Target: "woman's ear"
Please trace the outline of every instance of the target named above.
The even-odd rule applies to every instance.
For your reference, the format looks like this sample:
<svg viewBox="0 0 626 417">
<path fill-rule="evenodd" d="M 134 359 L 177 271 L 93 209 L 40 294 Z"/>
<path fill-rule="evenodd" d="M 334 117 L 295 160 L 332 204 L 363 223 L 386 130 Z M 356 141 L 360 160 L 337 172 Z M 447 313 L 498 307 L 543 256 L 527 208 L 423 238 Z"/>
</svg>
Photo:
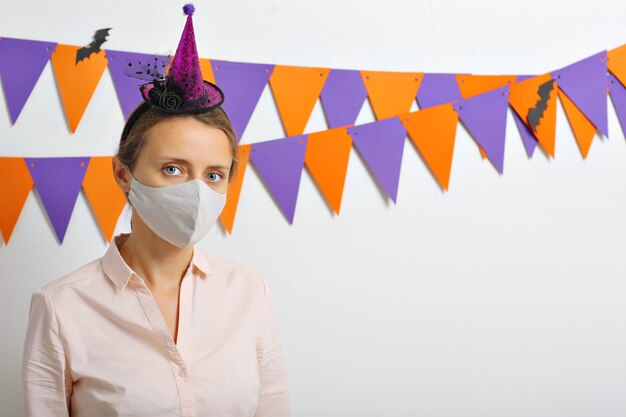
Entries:
<svg viewBox="0 0 626 417">
<path fill-rule="evenodd" d="M 126 165 L 115 155 L 112 159 L 112 164 L 113 174 L 116 181 L 122 190 L 127 194 L 130 190 L 130 175 L 128 175 L 129 171 Z"/>
</svg>

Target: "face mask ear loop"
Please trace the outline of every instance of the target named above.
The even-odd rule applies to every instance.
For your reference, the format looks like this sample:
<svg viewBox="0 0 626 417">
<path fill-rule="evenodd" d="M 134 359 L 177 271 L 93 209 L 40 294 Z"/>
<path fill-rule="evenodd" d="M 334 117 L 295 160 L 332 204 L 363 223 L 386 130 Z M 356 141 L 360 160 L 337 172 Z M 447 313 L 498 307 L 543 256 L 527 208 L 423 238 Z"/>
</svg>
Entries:
<svg viewBox="0 0 626 417">
<path fill-rule="evenodd" d="M 131 171 L 130 167 L 129 167 L 126 165 L 125 164 L 126 170 L 126 171 L 130 177 L 131 179 L 132 180 L 128 183 L 131 183 L 133 179 L 135 179 Z"/>
</svg>

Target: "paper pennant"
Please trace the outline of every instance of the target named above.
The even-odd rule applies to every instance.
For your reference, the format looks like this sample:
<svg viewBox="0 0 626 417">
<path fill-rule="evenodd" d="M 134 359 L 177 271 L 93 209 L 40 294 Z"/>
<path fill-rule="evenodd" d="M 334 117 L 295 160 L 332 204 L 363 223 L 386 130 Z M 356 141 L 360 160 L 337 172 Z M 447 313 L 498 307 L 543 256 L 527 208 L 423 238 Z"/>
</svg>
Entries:
<svg viewBox="0 0 626 417">
<path fill-rule="evenodd" d="M 622 83 L 613 75 L 609 74 L 609 83 L 610 95 L 620 124 L 622 129 L 623 134 L 626 136 L 626 89 Z"/>
<path fill-rule="evenodd" d="M 7 38 L 0 38 L 0 76 L 10 115 L 11 123 L 15 123 L 55 48 L 57 43 Z"/>
<path fill-rule="evenodd" d="M 391 200 L 396 204 L 399 179 L 406 131 L 397 116 L 353 127 L 347 129 L 358 151 L 363 157 L 371 172 Z"/>
<path fill-rule="evenodd" d="M 142 74 L 144 78 L 137 78 L 138 74 L 134 74 L 135 77 L 128 75 L 131 71 L 136 72 L 146 72 L 149 68 L 152 74 L 157 71 L 162 74 L 165 74 L 170 61 L 170 57 L 163 55 L 156 55 L 110 50 L 106 50 L 105 54 L 108 64 L 109 70 L 124 117 L 126 121 L 134 109 L 144 101 L 140 93 L 139 86 L 151 81 L 150 74 Z"/>
<path fill-rule="evenodd" d="M 126 204 L 126 196 L 117 183 L 112 172 L 112 157 L 108 156 L 90 157 L 88 167 L 82 185 L 88 200 L 102 232 L 107 241 L 111 243 L 118 220 Z"/>
<path fill-rule="evenodd" d="M 262 142 L 252 144 L 250 158 L 280 208 L 291 225 L 293 222 L 303 164 L 307 141 L 307 135 L 293 137 Z"/>
<path fill-rule="evenodd" d="M 271 75 L 274 68 L 274 65 L 242 63 L 212 60 L 213 72 L 217 84 L 224 93 L 225 98 L 222 106 L 228 115 L 236 132 L 239 141 L 242 137 L 255 108 Z"/>
<path fill-rule="evenodd" d="M 90 157 L 65 157 L 63 158 L 24 158 L 36 188 L 60 243 L 62 243 L 86 172 Z"/>
<path fill-rule="evenodd" d="M 588 152 L 597 129 L 595 127 L 572 101 L 559 89 L 558 94 L 577 142 L 583 158 L 586 159 Z"/>
<path fill-rule="evenodd" d="M 517 76 L 513 75 L 496 75 L 498 76 L 486 75 L 458 74 L 456 76 L 457 83 L 463 99 L 465 99 L 499 88 L 510 85 L 516 81 Z M 487 155 L 484 149 L 479 145 L 478 145 L 482 159 L 486 159 Z"/>
<path fill-rule="evenodd" d="M 320 97 L 329 126 L 332 128 L 354 124 L 367 97 L 367 92 L 363 83 L 360 72 L 356 70 L 348 70 L 332 69 L 328 76 Z"/>
<path fill-rule="evenodd" d="M 107 66 L 107 62 L 104 50 L 92 54 L 87 58 L 76 63 L 76 52 L 81 47 L 59 44 L 50 58 L 69 128 L 74 133 L 87 107 L 103 73 Z"/>
<path fill-rule="evenodd" d="M 484 150 L 488 158 L 501 175 L 503 171 L 506 126 L 508 103 L 509 87 L 505 86 L 461 101 L 455 104 L 454 107 L 463 123 L 476 141 Z"/>
<path fill-rule="evenodd" d="M 377 119 L 383 119 L 395 116 L 409 112 L 412 105 L 416 98 L 422 79 L 423 73 L 361 71 L 361 75 L 368 94 L 369 99 L 375 115 Z"/>
<path fill-rule="evenodd" d="M 529 128 L 521 119 L 517 113 L 514 111 L 512 111 L 513 117 L 519 132 L 524 146 L 528 156 L 530 158 L 532 157 L 536 148 L 538 142 L 532 132 Z"/>
<path fill-rule="evenodd" d="M 489 91 L 509 85 L 509 86 L 516 82 L 517 76 L 515 75 L 496 75 L 498 76 L 485 75 L 458 74 L 456 77 L 461 94 L 464 99 L 472 97 Z"/>
<path fill-rule="evenodd" d="M 245 173 L 249 160 L 251 145 L 239 145 L 237 152 L 238 163 L 235 172 L 233 172 L 233 177 L 228 184 L 226 203 L 223 210 L 220 215 L 220 219 L 227 231 L 231 234 L 234 224 L 235 217 Z"/>
<path fill-rule="evenodd" d="M 539 143 L 546 151 L 554 159 L 555 147 L 556 119 L 556 85 L 549 74 L 543 74 L 512 84 L 510 91 L 509 102 L 511 106 L 533 133 Z"/>
<path fill-rule="evenodd" d="M 417 95 L 418 104 L 422 109 L 456 101 L 462 98 L 457 79 L 455 74 L 447 74 L 425 73 Z"/>
<path fill-rule="evenodd" d="M 204 80 L 216 84 L 215 76 L 214 75 L 212 63 L 209 59 L 205 58 L 199 58 L 199 64 L 201 69 L 202 75 Z M 170 60 L 173 60 L 173 56 L 172 59 Z"/>
<path fill-rule="evenodd" d="M 530 129 L 519 116 L 514 110 L 512 113 L 514 120 L 519 132 L 524 146 L 528 156 L 530 158 L 532 157 L 536 148 L 538 142 L 532 131 Z M 520 82 L 533 77 L 533 75 L 518 75 L 516 81 L 516 82 Z"/>
<path fill-rule="evenodd" d="M 305 163 L 315 182 L 328 203 L 335 213 L 339 215 L 343 193 L 351 148 L 352 141 L 345 128 L 338 128 L 309 134 L 307 147 L 305 157 Z"/>
<path fill-rule="evenodd" d="M 408 133 L 409 137 L 416 146 L 434 177 L 442 188 L 447 191 L 448 189 L 454 149 L 458 116 L 451 104 L 444 104 L 399 116 Z"/>
<path fill-rule="evenodd" d="M 599 131 L 603 136 L 608 137 L 607 100 L 607 53 L 604 51 L 597 54 L 553 72 L 551 74 L 558 86 Z"/>
<path fill-rule="evenodd" d="M 15 157 L 0 157 L 0 162 L 6 170 L 6 174 L 0 178 L 0 228 L 4 241 L 5 245 L 7 245 L 28 196 L 33 186 L 33 181 L 23 158 Z"/>
<path fill-rule="evenodd" d="M 623 84 L 621 85 L 626 85 L 626 44 L 614 49 L 607 52 L 608 62 L 607 61 L 608 70 Z"/>
<path fill-rule="evenodd" d="M 313 109 L 319 97 L 330 69 L 324 68 L 316 68 L 276 65 L 269 81 L 270 85 L 286 135 L 291 136 L 301 135 L 305 129 Z"/>
</svg>

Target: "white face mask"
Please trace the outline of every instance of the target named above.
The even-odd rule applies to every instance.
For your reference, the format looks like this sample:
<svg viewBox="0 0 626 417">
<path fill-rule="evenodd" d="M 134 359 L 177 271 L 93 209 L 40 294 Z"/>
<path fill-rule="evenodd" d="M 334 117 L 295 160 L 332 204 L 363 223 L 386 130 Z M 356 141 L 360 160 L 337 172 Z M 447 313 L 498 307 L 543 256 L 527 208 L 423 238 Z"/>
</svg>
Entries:
<svg viewBox="0 0 626 417">
<path fill-rule="evenodd" d="M 210 231 L 224 207 L 226 200 L 226 194 L 221 194 L 215 191 L 201 179 L 196 179 L 179 184 L 161 187 L 150 187 L 138 181 L 131 175 L 131 188 L 128 196 L 130 201 L 146 225 L 156 234 L 173 245 L 181 248 L 193 245 L 200 240 Z"/>
</svg>

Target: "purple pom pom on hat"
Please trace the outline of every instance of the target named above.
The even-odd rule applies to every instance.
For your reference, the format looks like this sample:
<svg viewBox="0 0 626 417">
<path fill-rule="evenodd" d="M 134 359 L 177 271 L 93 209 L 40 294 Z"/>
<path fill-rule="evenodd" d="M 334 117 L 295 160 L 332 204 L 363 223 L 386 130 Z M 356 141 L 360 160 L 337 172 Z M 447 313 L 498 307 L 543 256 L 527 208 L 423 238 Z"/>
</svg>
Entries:
<svg viewBox="0 0 626 417">
<path fill-rule="evenodd" d="M 189 3 L 183 6 L 183 11 L 185 15 L 190 16 L 195 12 L 195 7 L 193 4 Z"/>
</svg>

